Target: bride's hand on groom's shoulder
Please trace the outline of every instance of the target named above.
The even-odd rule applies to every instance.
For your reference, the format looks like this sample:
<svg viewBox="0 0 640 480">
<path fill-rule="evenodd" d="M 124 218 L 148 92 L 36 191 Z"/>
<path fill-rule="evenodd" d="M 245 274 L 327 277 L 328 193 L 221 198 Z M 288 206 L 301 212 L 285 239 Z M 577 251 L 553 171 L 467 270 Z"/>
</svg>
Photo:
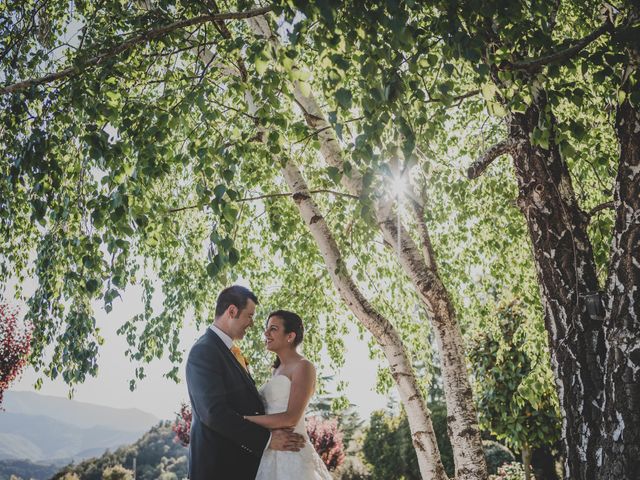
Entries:
<svg viewBox="0 0 640 480">
<path fill-rule="evenodd" d="M 293 429 L 276 429 L 271 431 L 271 441 L 268 448 L 275 450 L 288 451 L 298 451 L 302 449 L 306 443 L 304 437 L 297 433 L 293 432 Z"/>
</svg>

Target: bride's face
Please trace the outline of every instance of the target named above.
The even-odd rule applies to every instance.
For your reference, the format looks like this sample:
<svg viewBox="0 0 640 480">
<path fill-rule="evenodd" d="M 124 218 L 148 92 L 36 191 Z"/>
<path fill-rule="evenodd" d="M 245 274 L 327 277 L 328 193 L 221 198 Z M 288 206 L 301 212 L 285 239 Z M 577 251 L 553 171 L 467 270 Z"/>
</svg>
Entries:
<svg viewBox="0 0 640 480">
<path fill-rule="evenodd" d="M 276 315 L 269 318 L 264 334 L 266 347 L 270 351 L 276 352 L 286 348 L 290 348 L 292 345 L 294 333 L 286 333 L 282 319 Z"/>
</svg>

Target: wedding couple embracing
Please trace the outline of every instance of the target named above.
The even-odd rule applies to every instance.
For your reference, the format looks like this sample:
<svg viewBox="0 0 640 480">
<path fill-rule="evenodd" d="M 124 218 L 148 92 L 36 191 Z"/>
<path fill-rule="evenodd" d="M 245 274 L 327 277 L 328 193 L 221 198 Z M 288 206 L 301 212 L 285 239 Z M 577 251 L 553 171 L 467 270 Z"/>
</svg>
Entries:
<svg viewBox="0 0 640 480">
<path fill-rule="evenodd" d="M 268 316 L 264 334 L 266 348 L 277 355 L 271 378 L 258 390 L 248 370 L 246 362 L 234 341 L 241 340 L 252 325 L 258 298 L 249 290 L 240 286 L 232 286 L 222 291 L 217 300 L 214 322 L 191 349 L 186 366 L 186 376 L 193 416 L 190 435 L 189 478 L 195 480 L 330 480 L 331 476 L 309 440 L 305 429 L 304 412 L 315 389 L 316 375 L 314 365 L 297 352 L 297 346 L 303 341 L 304 329 L 302 321 L 295 313 L 283 310 L 274 311 Z"/>
</svg>

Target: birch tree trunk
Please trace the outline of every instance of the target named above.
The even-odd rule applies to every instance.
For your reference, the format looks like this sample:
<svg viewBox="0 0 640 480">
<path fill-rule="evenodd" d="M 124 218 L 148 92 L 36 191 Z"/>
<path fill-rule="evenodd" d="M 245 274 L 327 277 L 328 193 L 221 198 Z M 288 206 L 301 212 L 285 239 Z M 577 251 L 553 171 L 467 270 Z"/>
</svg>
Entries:
<svg viewBox="0 0 640 480">
<path fill-rule="evenodd" d="M 398 252 L 398 260 L 415 287 L 429 314 L 442 359 L 442 371 L 444 390 L 447 407 L 449 435 L 453 449 L 457 479 L 484 479 L 488 475 L 471 387 L 467 370 L 462 334 L 449 293 L 438 275 L 434 252 L 428 239 L 428 233 L 422 217 L 417 219 L 423 227 L 423 254 L 401 224 L 398 232 L 398 218 L 393 212 L 391 203 L 379 198 L 374 204 L 376 216 L 386 242 Z M 294 91 L 296 100 L 303 110 L 307 125 L 318 133 L 321 151 L 326 163 L 343 171 L 343 160 L 342 151 L 334 132 L 312 94 L 305 96 L 297 86 Z M 358 172 L 352 170 L 349 175 L 342 175 L 342 183 L 349 192 L 355 195 L 362 194 L 362 179 Z"/>
<path fill-rule="evenodd" d="M 518 205 L 526 220 L 531 241 L 563 421 L 562 437 L 565 456 L 564 475 L 566 479 L 636 479 L 640 470 L 640 120 L 637 106 L 629 98 L 639 88 L 640 47 L 634 37 L 640 12 L 636 1 L 625 5 L 626 19 L 620 24 L 600 27 L 600 33 L 610 31 L 613 43 L 624 50 L 620 80 L 615 127 L 620 146 L 620 152 L 613 205 L 616 213 L 605 291 L 600 289 L 592 246 L 588 234 L 589 216 L 580 209 L 572 185 L 568 167 L 561 155 L 556 140 L 556 120 L 544 89 L 538 89 L 525 113 L 513 113 L 508 117 L 509 137 L 479 159 L 468 172 L 473 179 L 499 154 L 512 154 L 519 191 Z M 543 125 L 550 134 L 547 148 L 532 144 L 535 128 Z M 501 86 L 500 77 L 493 71 L 494 84 Z M 541 68 L 547 63 L 541 62 L 534 68 Z"/>
<path fill-rule="evenodd" d="M 640 325 L 639 321 L 640 295 L 640 157 L 640 122 L 637 111 L 628 101 L 619 106 L 616 124 L 621 150 L 615 197 L 616 217 L 607 287 L 604 306 L 601 299 L 591 244 L 587 234 L 588 217 L 578 207 L 566 166 L 553 140 L 548 151 L 531 145 L 528 140 L 547 104 L 543 93 L 524 115 L 514 115 L 511 124 L 511 135 L 518 139 L 514 159 L 520 192 L 518 203 L 527 221 L 534 252 L 553 364 L 556 376 L 563 419 L 563 439 L 566 451 L 565 478 L 578 479 L 636 478 L 640 463 Z"/>
<path fill-rule="evenodd" d="M 333 282 L 341 297 L 360 322 L 370 331 L 381 347 L 388 362 L 391 374 L 397 385 L 401 399 L 406 411 L 417 455 L 421 476 L 425 479 L 446 479 L 429 412 L 424 398 L 417 384 L 414 371 L 401 339 L 392 324 L 371 306 L 359 290 L 348 273 L 337 244 L 325 220 L 311 196 L 301 173 L 293 163 L 289 162 L 283 169 L 283 173 L 301 215 L 312 234 L 319 248 Z"/>
</svg>

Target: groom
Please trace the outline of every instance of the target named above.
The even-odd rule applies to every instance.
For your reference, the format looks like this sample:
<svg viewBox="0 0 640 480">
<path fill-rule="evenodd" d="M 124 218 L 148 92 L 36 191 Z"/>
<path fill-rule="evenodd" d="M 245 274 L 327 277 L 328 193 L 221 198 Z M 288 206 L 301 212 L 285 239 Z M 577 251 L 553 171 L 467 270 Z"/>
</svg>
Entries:
<svg viewBox="0 0 640 480">
<path fill-rule="evenodd" d="M 217 300 L 214 322 L 207 331 L 193 346 L 189 354 L 186 369 L 187 384 L 193 414 L 190 435 L 189 480 L 251 480 L 255 478 L 262 454 L 268 448 L 277 450 L 298 451 L 304 446 L 304 437 L 287 430 L 269 430 L 243 419 L 243 415 L 260 415 L 265 413 L 262 402 L 253 380 L 247 370 L 244 358 L 232 341 L 242 339 L 252 323 L 258 299 L 251 291 L 241 286 L 231 286 L 222 291 Z"/>
</svg>

